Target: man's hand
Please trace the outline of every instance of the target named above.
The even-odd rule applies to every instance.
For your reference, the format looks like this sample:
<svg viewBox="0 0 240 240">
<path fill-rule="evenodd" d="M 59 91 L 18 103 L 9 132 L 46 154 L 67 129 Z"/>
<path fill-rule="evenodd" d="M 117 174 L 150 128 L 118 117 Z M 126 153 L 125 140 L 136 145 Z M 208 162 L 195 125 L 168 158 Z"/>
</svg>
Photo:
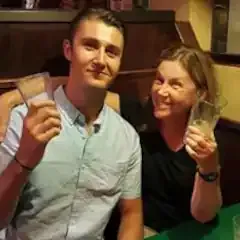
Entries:
<svg viewBox="0 0 240 240">
<path fill-rule="evenodd" d="M 17 160 L 24 165 L 30 168 L 34 168 L 38 164 L 42 157 L 44 153 L 45 148 L 47 144 L 51 139 L 59 134 L 61 130 L 61 122 L 60 115 L 58 111 L 54 102 L 50 100 L 44 101 L 36 101 L 31 103 L 29 108 L 28 113 L 24 120 L 23 127 L 22 137 L 20 141 L 19 149 L 16 155 Z"/>
<path fill-rule="evenodd" d="M 5 136 L 7 129 L 10 116 L 11 112 L 12 109 L 16 106 L 23 103 L 23 100 L 18 90 L 15 89 L 0 95 L 0 143 L 2 142 Z M 37 81 L 33 81 L 33 84 L 27 83 L 28 92 L 28 96 L 29 98 L 35 96 L 40 93 L 44 91 L 44 83 L 43 78 L 39 77 L 36 77 Z M 60 76 L 58 77 L 51 77 L 52 87 L 52 91 L 53 91 L 60 85 L 65 85 L 67 81 L 67 77 Z M 9 79 L 7 80 L 12 80 L 13 82 L 13 79 Z"/>
</svg>

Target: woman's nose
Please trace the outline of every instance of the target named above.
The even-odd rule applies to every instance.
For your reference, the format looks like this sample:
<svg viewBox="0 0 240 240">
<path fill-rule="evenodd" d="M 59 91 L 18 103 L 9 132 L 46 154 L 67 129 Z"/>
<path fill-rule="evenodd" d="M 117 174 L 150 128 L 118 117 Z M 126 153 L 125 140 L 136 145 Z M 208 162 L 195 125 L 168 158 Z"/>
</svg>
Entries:
<svg viewBox="0 0 240 240">
<path fill-rule="evenodd" d="M 169 95 L 169 86 L 168 85 L 164 83 L 163 85 L 162 83 L 161 87 L 160 85 L 157 91 L 158 94 L 165 97 Z"/>
</svg>

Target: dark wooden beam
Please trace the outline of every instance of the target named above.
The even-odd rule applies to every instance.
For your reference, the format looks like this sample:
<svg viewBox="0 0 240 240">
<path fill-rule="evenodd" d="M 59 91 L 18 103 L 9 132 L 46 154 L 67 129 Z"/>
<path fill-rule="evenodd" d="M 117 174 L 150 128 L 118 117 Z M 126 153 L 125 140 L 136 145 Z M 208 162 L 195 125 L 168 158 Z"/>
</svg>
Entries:
<svg viewBox="0 0 240 240">
<path fill-rule="evenodd" d="M 185 22 L 179 21 L 175 23 L 176 29 L 180 38 L 182 42 L 188 45 L 198 48 L 200 47 L 197 39 L 193 29 L 190 23 L 191 22 Z"/>
<path fill-rule="evenodd" d="M 11 10 L 0 10 L 0 22 L 7 23 L 13 22 L 24 23 L 22 22 L 41 23 L 45 23 L 49 22 L 54 23 L 69 23 L 76 15 L 79 11 L 68 11 L 59 9 L 55 10 Z M 123 22 L 130 23 L 146 23 L 167 22 L 175 22 L 175 11 L 156 11 L 140 9 L 136 9 L 132 11 L 124 11 L 115 13 Z"/>
</svg>

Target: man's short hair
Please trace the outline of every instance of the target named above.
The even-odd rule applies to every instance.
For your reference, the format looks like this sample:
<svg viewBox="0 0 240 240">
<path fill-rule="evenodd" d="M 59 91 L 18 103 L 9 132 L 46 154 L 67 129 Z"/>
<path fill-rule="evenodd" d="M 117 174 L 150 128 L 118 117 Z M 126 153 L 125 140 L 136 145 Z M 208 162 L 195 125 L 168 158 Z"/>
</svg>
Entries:
<svg viewBox="0 0 240 240">
<path fill-rule="evenodd" d="M 76 31 L 81 21 L 84 20 L 88 19 L 93 20 L 98 20 L 104 22 L 105 24 L 116 28 L 122 33 L 124 39 L 125 37 L 125 29 L 123 24 L 114 13 L 108 10 L 100 8 L 86 8 L 78 13 L 75 17 L 70 24 L 69 34 L 69 38 L 70 42 L 72 42 L 74 38 Z"/>
</svg>

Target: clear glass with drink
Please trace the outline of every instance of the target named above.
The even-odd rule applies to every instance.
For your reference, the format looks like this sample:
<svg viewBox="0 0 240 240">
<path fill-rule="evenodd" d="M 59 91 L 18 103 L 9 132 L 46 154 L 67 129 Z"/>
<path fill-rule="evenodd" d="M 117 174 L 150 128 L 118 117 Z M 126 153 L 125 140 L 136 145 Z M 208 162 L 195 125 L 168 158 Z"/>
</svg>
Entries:
<svg viewBox="0 0 240 240">
<path fill-rule="evenodd" d="M 214 104 L 205 100 L 199 99 L 198 100 L 194 106 L 192 107 L 190 117 L 189 116 L 188 126 L 194 126 L 201 130 L 205 135 L 209 136 L 212 132 L 216 125 L 221 115 L 223 108 L 226 106 L 227 102 L 223 97 L 219 103 Z"/>
<path fill-rule="evenodd" d="M 233 228 L 234 240 L 240 240 L 240 214 L 239 214 L 233 217 Z"/>
<path fill-rule="evenodd" d="M 16 82 L 16 86 L 23 100 L 27 107 L 29 106 L 29 102 L 32 98 L 32 92 L 34 88 L 35 95 L 42 93 L 41 94 L 40 99 L 45 100 L 53 100 L 53 96 L 52 81 L 48 73 L 44 72 L 45 73 L 39 73 L 31 75 L 21 78 Z M 45 91 L 43 94 L 42 91 L 43 87 Z"/>
</svg>

